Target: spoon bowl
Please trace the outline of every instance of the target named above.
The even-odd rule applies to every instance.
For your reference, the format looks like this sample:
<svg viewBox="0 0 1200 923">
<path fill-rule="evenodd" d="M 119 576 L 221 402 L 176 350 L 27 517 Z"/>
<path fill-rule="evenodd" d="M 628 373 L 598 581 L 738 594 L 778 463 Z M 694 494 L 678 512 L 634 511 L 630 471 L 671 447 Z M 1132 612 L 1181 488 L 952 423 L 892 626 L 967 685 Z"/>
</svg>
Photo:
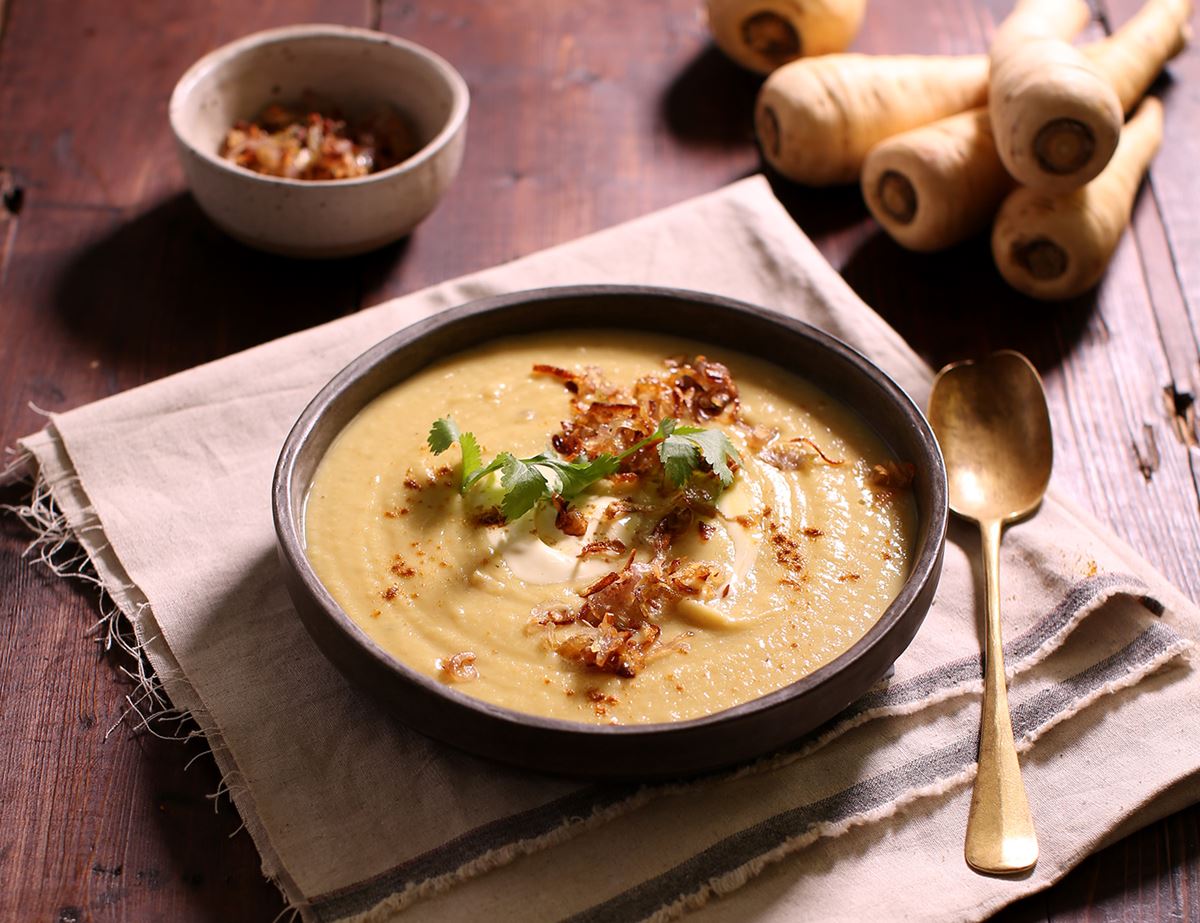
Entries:
<svg viewBox="0 0 1200 923">
<path fill-rule="evenodd" d="M 928 414 L 941 446 L 947 467 L 950 509 L 958 515 L 979 522 L 990 518 L 1008 522 L 1029 514 L 1039 504 L 1049 482 L 1053 455 L 1050 421 L 1041 380 L 1031 363 L 1017 352 L 1003 350 L 981 360 L 956 363 L 942 370 L 935 381 Z"/>
</svg>

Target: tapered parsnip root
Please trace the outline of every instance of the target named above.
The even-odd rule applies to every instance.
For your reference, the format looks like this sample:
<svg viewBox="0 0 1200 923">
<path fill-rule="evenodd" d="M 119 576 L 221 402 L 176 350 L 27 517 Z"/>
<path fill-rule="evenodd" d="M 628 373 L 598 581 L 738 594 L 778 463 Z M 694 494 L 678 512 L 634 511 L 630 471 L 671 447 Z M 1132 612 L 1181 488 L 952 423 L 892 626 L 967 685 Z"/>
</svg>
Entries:
<svg viewBox="0 0 1200 923">
<path fill-rule="evenodd" d="M 1138 13 L 1107 38 L 1083 48 L 1084 53 L 1095 69 L 1111 83 L 1124 111 L 1131 111 L 1168 61 L 1182 51 L 1190 37 L 1191 0 L 1147 0 Z"/>
<path fill-rule="evenodd" d="M 989 52 L 994 64 L 997 58 L 1003 58 L 1019 50 L 1021 46 L 1033 41 L 1050 38 L 1067 41 L 1078 35 L 1091 19 L 1091 10 L 1085 0 L 1016 0 L 1014 7 L 996 30 Z"/>
<path fill-rule="evenodd" d="M 935 250 L 951 246 L 986 226 L 1013 184 L 999 158 L 985 110 L 974 110 L 887 139 L 871 150 L 864 164 L 862 182 L 865 202 L 882 226 L 902 245 L 915 250 Z M 1112 83 L 1123 109 L 1131 110 L 1166 62 L 1185 46 L 1189 32 L 1190 0 L 1148 0 L 1139 12 L 1112 36 L 1083 49 L 1098 71 Z M 1067 32 L 1076 27 L 1068 4 L 1041 8 L 1060 15 L 1060 28 Z"/>
<path fill-rule="evenodd" d="M 738 64 L 762 74 L 767 74 L 795 58 L 843 52 L 853 40 L 861 24 L 867 0 L 708 0 L 707 11 L 710 30 L 718 47 Z"/>
<path fill-rule="evenodd" d="M 874 217 L 897 242 L 910 250 L 933 251 L 951 246 L 986 228 L 1014 183 L 1000 161 L 996 151 L 987 110 L 982 108 L 958 114 L 889 138 L 872 148 L 864 163 L 862 177 L 863 196 Z"/>
<path fill-rule="evenodd" d="M 992 44 L 989 106 L 998 153 L 1007 170 L 1024 185 L 1050 193 L 1064 193 L 1084 184 L 1103 169 L 1116 147 L 1124 114 L 1113 86 L 1080 51 L 1066 43 L 1088 22 L 1088 7 L 1080 0 L 1019 0 L 1013 12 L 1001 25 Z"/>
<path fill-rule="evenodd" d="M 997 267 L 1011 285 L 1030 296 L 1047 301 L 1073 297 L 1090 289 L 1100 279 L 1130 218 L 1132 206 L 1140 182 L 1162 138 L 1162 107 L 1157 99 L 1147 98 L 1123 129 L 1118 148 L 1102 173 L 1083 187 L 1060 197 L 1018 187 L 1002 204 L 993 229 L 992 248 Z"/>
<path fill-rule="evenodd" d="M 987 58 L 983 56 L 879 56 L 840 54 L 794 61 L 773 72 L 759 92 L 755 115 L 756 132 L 766 160 L 790 180 L 817 186 L 853 182 L 858 178 L 867 152 L 878 142 L 912 128 L 984 104 L 987 91 Z"/>
</svg>

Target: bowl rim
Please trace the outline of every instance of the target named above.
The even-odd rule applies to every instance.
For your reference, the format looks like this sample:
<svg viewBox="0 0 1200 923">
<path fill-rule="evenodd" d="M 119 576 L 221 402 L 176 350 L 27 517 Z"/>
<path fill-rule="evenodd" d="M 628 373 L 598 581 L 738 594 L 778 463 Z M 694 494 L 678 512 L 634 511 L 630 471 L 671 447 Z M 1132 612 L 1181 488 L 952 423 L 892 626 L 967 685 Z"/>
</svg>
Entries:
<svg viewBox="0 0 1200 923">
<path fill-rule="evenodd" d="M 780 312 L 729 297 L 672 287 L 624 284 L 582 284 L 523 290 L 471 300 L 408 324 L 360 354 L 330 379 L 306 406 L 285 439 L 275 469 L 272 486 L 272 509 L 278 546 L 288 566 L 334 627 L 400 680 L 504 725 L 562 734 L 641 739 L 689 732 L 780 708 L 855 664 L 886 639 L 931 581 L 938 580 L 949 516 L 946 471 L 939 445 L 922 411 L 888 374 L 854 348 L 813 325 Z M 787 685 L 713 713 L 679 721 L 616 725 L 602 725 L 536 715 L 476 698 L 415 670 L 381 648 L 336 602 L 315 573 L 304 552 L 304 542 L 290 513 L 295 502 L 291 475 L 300 451 L 330 404 L 389 357 L 437 329 L 536 301 L 595 296 L 636 296 L 705 303 L 781 325 L 831 351 L 863 373 L 887 393 L 928 454 L 932 500 L 927 525 L 915 536 L 919 551 L 900 590 L 865 634 L 836 658 Z M 600 322 L 593 324 L 569 324 L 549 329 L 625 328 Z"/>
<path fill-rule="evenodd" d="M 421 45 L 388 33 L 364 28 L 321 23 L 311 23 L 286 26 L 254 32 L 212 50 L 193 63 L 175 83 L 168 105 L 168 119 L 177 143 L 219 170 L 230 175 L 284 188 L 327 189 L 361 186 L 413 171 L 438 154 L 461 131 L 469 110 L 470 94 L 465 79 L 446 59 Z M 211 151 L 202 149 L 188 140 L 180 123 L 190 93 L 201 78 L 256 48 L 307 39 L 327 37 L 384 44 L 416 56 L 430 64 L 450 88 L 452 99 L 451 110 L 445 123 L 433 137 L 407 159 L 384 170 L 358 177 L 330 180 L 303 180 L 262 174 L 233 164 Z"/>
</svg>

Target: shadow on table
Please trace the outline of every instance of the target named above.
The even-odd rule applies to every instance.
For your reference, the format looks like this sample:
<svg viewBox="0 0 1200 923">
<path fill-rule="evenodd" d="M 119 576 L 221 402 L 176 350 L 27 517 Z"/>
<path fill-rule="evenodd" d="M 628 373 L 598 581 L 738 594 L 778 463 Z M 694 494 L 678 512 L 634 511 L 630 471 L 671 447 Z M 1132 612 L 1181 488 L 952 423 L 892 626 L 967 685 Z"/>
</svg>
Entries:
<svg viewBox="0 0 1200 923">
<path fill-rule="evenodd" d="M 756 148 L 753 120 L 756 96 L 764 78 L 735 65 L 711 43 L 675 77 L 662 97 L 660 108 L 662 119 L 667 129 L 677 141 L 687 146 L 725 151 L 744 148 L 748 151 Z M 789 182 L 760 160 L 745 176 L 764 173 L 778 199 L 807 234 L 816 238 L 862 221 L 867 213 L 856 185 L 822 188 L 812 188 Z"/>
<path fill-rule="evenodd" d="M 858 184 L 847 184 L 824 187 L 812 187 L 791 182 L 764 163 L 761 169 L 776 197 L 804 232 L 812 239 L 827 244 L 826 238 L 870 221 Z M 831 258 L 836 263 L 836 255 L 830 254 Z"/>
<path fill-rule="evenodd" d="M 672 81 L 661 99 L 660 110 L 664 123 L 673 136 L 683 144 L 721 148 L 753 147 L 754 143 L 753 115 L 755 99 L 763 78 L 737 66 L 726 58 L 715 46 L 710 44 L 687 65 Z"/>
<path fill-rule="evenodd" d="M 332 261 L 304 261 L 265 254 L 239 244 L 219 231 L 200 211 L 190 195 L 178 193 L 72 253 L 59 275 L 53 303 L 65 327 L 104 359 L 134 359 L 150 366 L 145 377 L 177 371 L 358 310 L 406 252 L 406 240 L 367 255 Z"/>
<path fill-rule="evenodd" d="M 923 254 L 906 251 L 879 230 L 858 245 L 840 269 L 855 292 L 889 322 L 921 356 L 936 368 L 958 359 L 977 357 L 997 349 L 1015 349 L 1025 354 L 1042 371 L 1059 366 L 1086 334 L 1096 305 L 1096 290 L 1062 303 L 1039 302 L 1014 291 L 995 269 L 986 235 L 972 239 L 941 253 Z"/>
</svg>

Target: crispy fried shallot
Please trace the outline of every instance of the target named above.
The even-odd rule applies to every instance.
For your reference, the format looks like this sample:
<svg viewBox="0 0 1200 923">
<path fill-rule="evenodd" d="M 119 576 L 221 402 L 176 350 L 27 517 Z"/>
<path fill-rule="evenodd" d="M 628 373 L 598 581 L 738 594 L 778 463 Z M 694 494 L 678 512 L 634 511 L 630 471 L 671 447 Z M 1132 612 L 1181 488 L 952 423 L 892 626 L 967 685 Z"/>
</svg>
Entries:
<svg viewBox="0 0 1200 923">
<path fill-rule="evenodd" d="M 623 555 L 627 549 L 624 543 L 618 539 L 607 539 L 588 542 L 580 551 L 578 557 L 583 558 L 593 555 Z"/>
<path fill-rule="evenodd" d="M 580 376 L 577 374 L 559 367 L 547 364 L 535 364 L 533 367 L 533 373 L 554 377 L 564 382 L 564 386 L 573 393 L 578 393 Z"/>
<path fill-rule="evenodd" d="M 869 479 L 871 486 L 882 491 L 897 491 L 906 489 L 911 485 L 915 476 L 915 465 L 908 462 L 889 461 L 882 464 L 873 465 Z"/>
<path fill-rule="evenodd" d="M 438 668 L 449 681 L 464 682 L 477 679 L 479 674 L 475 666 L 476 654 L 470 651 L 461 651 L 438 661 Z"/>
<path fill-rule="evenodd" d="M 407 119 L 390 107 L 380 106 L 365 119 L 350 124 L 333 104 L 308 92 L 297 106 L 269 105 L 252 121 L 239 120 L 227 133 L 220 149 L 223 158 L 258 173 L 301 180 L 336 180 L 364 176 L 392 166 L 409 157 L 420 146 Z"/>
<path fill-rule="evenodd" d="M 719 567 L 709 562 L 686 562 L 681 559 L 674 559 L 668 567 L 668 574 L 672 588 L 682 595 L 693 597 L 711 596 L 714 590 L 714 584 L 720 580 L 722 573 Z"/>
<path fill-rule="evenodd" d="M 618 392 L 603 377 L 602 372 L 597 366 L 587 366 L 580 373 L 545 364 L 534 364 L 533 373 L 553 377 L 563 382 L 565 388 L 578 398 L 577 404 L 585 403 L 596 400 L 610 400 L 616 397 Z"/>
<path fill-rule="evenodd" d="M 675 358 L 667 360 L 667 372 L 645 376 L 637 380 L 629 393 L 623 393 L 604 382 L 597 369 L 590 368 L 578 373 L 548 365 L 534 365 L 533 372 L 559 378 L 575 396 L 573 418 L 562 423 L 562 431 L 552 437 L 552 445 L 558 453 L 572 460 L 585 456 L 592 458 L 604 453 L 618 455 L 654 433 L 660 421 L 667 418 L 685 421 L 703 422 L 725 414 L 732 423 L 738 421 L 738 390 L 727 367 L 701 355 L 689 360 Z M 623 462 L 620 473 L 646 474 L 656 471 L 660 463 L 654 446 L 647 446 Z"/>
<path fill-rule="evenodd" d="M 530 623 L 530 628 L 565 625 L 573 623 L 579 618 L 576 610 L 563 602 L 554 602 L 535 607 L 533 614 L 534 618 Z"/>
<path fill-rule="evenodd" d="M 782 443 L 776 445 L 768 446 L 758 453 L 758 458 L 765 463 L 782 471 L 792 471 L 799 470 L 807 466 L 812 457 L 812 453 L 802 446 L 794 443 Z"/>
<path fill-rule="evenodd" d="M 701 421 L 721 415 L 726 408 L 732 408 L 732 417 L 737 417 L 738 390 L 729 370 L 724 364 L 709 360 L 702 354 L 691 360 L 681 362 L 676 359 L 668 359 L 668 366 L 674 391 L 691 411 L 690 416 Z"/>
<path fill-rule="evenodd" d="M 661 642 L 658 622 L 668 606 L 683 598 L 712 598 L 724 582 L 722 569 L 712 562 L 692 562 L 677 558 L 666 563 L 664 559 L 665 545 L 660 545 L 655 557 L 647 562 L 637 562 L 632 554 L 623 569 L 606 574 L 580 592 L 583 602 L 573 613 L 561 605 L 546 607 L 534 611 L 534 624 L 550 629 L 569 624 L 576 626 L 576 631 L 562 641 L 552 634 L 548 644 L 560 656 L 598 670 L 628 677 L 636 675 L 653 656 L 671 651 L 686 651 L 686 645 L 678 638 L 668 644 Z"/>
<path fill-rule="evenodd" d="M 735 424 L 745 437 L 747 446 L 751 452 L 756 452 L 765 447 L 775 439 L 779 434 L 777 429 L 761 424 L 751 424 L 744 420 L 739 420 Z"/>
<path fill-rule="evenodd" d="M 653 534 L 658 535 L 678 536 L 683 534 L 689 530 L 695 518 L 693 510 L 685 504 L 673 505 L 658 521 L 654 527 Z"/>
<path fill-rule="evenodd" d="M 651 659 L 673 652 L 686 653 L 688 632 L 664 643 L 659 623 L 670 606 L 683 599 L 711 599 L 727 584 L 722 570 L 716 563 L 668 557 L 672 539 L 698 526 L 706 539 L 715 529 L 703 519 L 717 516 L 714 497 L 693 485 L 647 502 L 618 498 L 609 503 L 600 516 L 601 536 L 607 524 L 635 513 L 647 515 L 654 524 L 648 537 L 654 554 L 649 561 L 637 562 L 635 549 L 621 568 L 603 575 L 578 592 L 581 601 L 576 608 L 560 602 L 534 609 L 530 629 L 544 631 L 547 647 L 562 657 L 592 669 L 627 677 L 637 675 Z M 554 449 L 568 460 L 593 459 L 602 454 L 619 455 L 655 433 L 661 421 L 669 418 L 684 423 L 700 423 L 719 417 L 745 434 L 750 445 L 760 447 L 778 436 L 774 430 L 754 426 L 739 418 L 738 390 L 727 367 L 702 356 L 680 357 L 667 358 L 664 372 L 643 376 L 625 391 L 610 386 L 595 367 L 573 371 L 550 365 L 534 365 L 533 372 L 560 380 L 572 395 L 572 416 L 551 439 Z M 642 475 L 660 475 L 662 464 L 656 444 L 647 445 L 621 462 L 620 470 L 610 477 L 614 486 L 634 486 Z M 598 539 L 585 544 L 578 557 L 625 554 L 626 544 L 616 538 Z M 561 498 L 557 500 L 556 527 L 570 535 L 585 535 L 587 522 L 573 523 L 575 512 Z"/>
<path fill-rule="evenodd" d="M 616 572 L 609 572 L 596 580 L 595 582 L 579 592 L 579 595 L 584 598 L 594 594 L 600 592 L 620 579 L 620 573 Z"/>
<path fill-rule="evenodd" d="M 588 527 L 587 518 L 576 508 L 570 507 L 565 499 L 560 496 L 556 496 L 552 499 L 557 512 L 555 520 L 555 527 L 565 534 L 576 537 L 585 535 Z"/>
<path fill-rule="evenodd" d="M 647 655 L 658 640 L 661 630 L 653 623 L 646 623 L 636 630 L 617 630 L 612 615 L 605 615 L 598 625 L 582 625 L 581 630 L 558 644 L 556 652 L 565 659 L 577 661 L 601 671 L 628 677 L 634 676 L 644 667 Z"/>
<path fill-rule="evenodd" d="M 805 444 L 811 447 L 820 458 L 827 464 L 833 466 L 838 466 L 844 463 L 844 459 L 833 459 L 826 455 L 819 445 L 815 441 L 808 437 L 801 437 L 791 442 Z"/>
<path fill-rule="evenodd" d="M 634 513 L 648 512 L 652 507 L 622 499 L 616 499 L 607 506 L 602 514 L 602 521 L 609 522 L 628 516 Z"/>
<path fill-rule="evenodd" d="M 688 531 L 696 520 L 713 519 L 719 515 L 713 496 L 703 490 L 692 486 L 688 486 L 668 497 L 664 503 L 652 510 L 659 517 L 651 534 L 657 536 L 676 537 Z"/>
<path fill-rule="evenodd" d="M 815 441 L 808 437 L 798 437 L 783 443 L 768 446 L 757 454 L 759 459 L 780 470 L 788 471 L 799 470 L 814 460 L 814 454 L 829 466 L 838 466 L 844 463 L 844 459 L 834 459 L 828 456 Z"/>
</svg>

